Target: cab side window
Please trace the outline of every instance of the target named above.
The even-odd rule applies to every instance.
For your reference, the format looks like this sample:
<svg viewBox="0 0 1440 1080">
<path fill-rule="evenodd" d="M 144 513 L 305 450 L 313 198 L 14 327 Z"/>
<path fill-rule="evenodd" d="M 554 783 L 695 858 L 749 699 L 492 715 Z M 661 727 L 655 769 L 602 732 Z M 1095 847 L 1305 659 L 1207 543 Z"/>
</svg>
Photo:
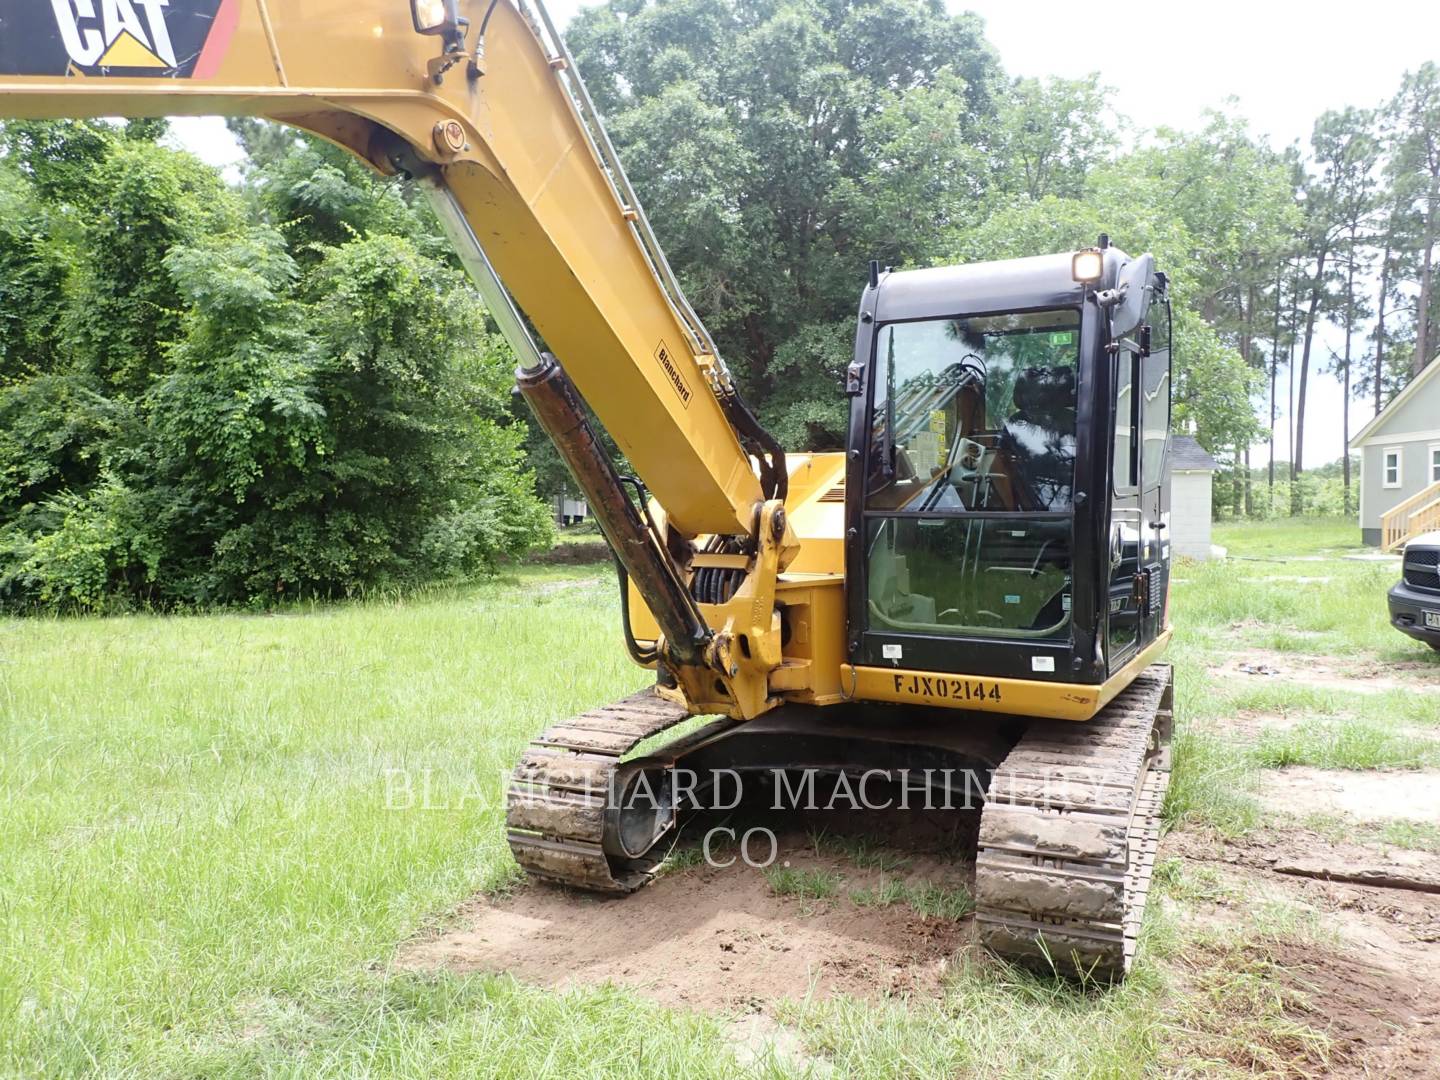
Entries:
<svg viewBox="0 0 1440 1080">
<path fill-rule="evenodd" d="M 1136 380 L 1137 354 L 1122 346 L 1115 358 L 1115 412 L 1113 478 L 1113 486 L 1116 492 L 1133 491 L 1136 486 Z"/>
<path fill-rule="evenodd" d="M 1151 353 L 1141 361 L 1141 468 L 1143 489 L 1149 491 L 1162 484 L 1165 454 L 1171 415 L 1171 334 L 1169 305 L 1158 301 L 1151 309 Z"/>
</svg>

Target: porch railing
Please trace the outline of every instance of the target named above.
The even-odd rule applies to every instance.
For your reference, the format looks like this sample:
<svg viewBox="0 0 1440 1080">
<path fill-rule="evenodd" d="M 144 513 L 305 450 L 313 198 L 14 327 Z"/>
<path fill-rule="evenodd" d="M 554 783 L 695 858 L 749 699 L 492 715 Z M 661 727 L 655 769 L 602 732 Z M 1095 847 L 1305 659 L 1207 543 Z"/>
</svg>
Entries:
<svg viewBox="0 0 1440 1080">
<path fill-rule="evenodd" d="M 1401 503 L 1382 516 L 1381 528 L 1382 536 L 1382 550 L 1392 551 L 1401 547 L 1412 537 L 1424 532 L 1440 529 L 1440 481 Z"/>
</svg>

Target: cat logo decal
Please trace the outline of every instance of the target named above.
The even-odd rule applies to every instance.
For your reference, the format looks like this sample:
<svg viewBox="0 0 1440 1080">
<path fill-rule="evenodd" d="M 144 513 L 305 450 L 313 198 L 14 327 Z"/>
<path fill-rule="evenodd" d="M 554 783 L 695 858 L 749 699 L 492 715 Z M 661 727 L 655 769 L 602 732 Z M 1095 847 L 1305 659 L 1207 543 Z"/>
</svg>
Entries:
<svg viewBox="0 0 1440 1080">
<path fill-rule="evenodd" d="M 0 74 L 140 78 L 211 78 L 216 74 L 239 19 L 239 0 L 0 0 Z"/>
</svg>

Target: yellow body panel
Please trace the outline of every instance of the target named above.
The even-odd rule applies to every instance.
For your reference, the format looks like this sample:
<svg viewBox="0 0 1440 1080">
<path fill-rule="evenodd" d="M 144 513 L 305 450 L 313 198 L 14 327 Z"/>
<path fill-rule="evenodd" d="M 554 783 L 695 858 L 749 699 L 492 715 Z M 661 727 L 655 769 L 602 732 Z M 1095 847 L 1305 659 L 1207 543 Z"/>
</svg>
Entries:
<svg viewBox="0 0 1440 1080">
<path fill-rule="evenodd" d="M 1168 646 L 1172 633 L 1168 628 L 1147 648 L 1103 684 L 1087 685 L 1020 679 L 954 675 L 924 671 L 842 665 L 841 680 L 854 699 L 1079 721 L 1090 720 L 1134 680 L 1137 675 L 1160 657 Z"/>
</svg>

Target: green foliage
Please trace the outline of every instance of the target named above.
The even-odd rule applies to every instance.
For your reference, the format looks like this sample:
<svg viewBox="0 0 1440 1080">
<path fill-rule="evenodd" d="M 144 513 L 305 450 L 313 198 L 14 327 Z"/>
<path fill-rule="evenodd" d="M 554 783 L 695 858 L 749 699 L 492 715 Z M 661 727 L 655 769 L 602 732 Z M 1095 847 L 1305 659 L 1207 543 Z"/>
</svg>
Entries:
<svg viewBox="0 0 1440 1080">
<path fill-rule="evenodd" d="M 1091 188 L 1084 198 L 1047 197 L 1014 201 L 990 216 L 983 224 L 964 233 L 951 257 L 958 261 L 1010 258 L 1088 246 L 1104 231 L 1123 238 L 1128 249 L 1155 253 L 1158 263 L 1170 273 L 1177 303 L 1173 330 L 1175 365 L 1175 423 L 1193 429 L 1205 447 L 1217 449 L 1248 439 L 1258 431 L 1250 398 L 1259 391 L 1259 377 L 1188 302 L 1208 273 L 1206 261 L 1185 225 L 1166 208 L 1163 188 L 1156 182 L 1152 164 L 1137 158 L 1092 177 Z"/>
<path fill-rule="evenodd" d="M 854 309 L 868 259 L 903 267 L 1024 256 L 1088 246 L 1104 231 L 1132 252 L 1151 250 L 1172 275 L 1176 296 L 1177 421 L 1215 452 L 1247 443 L 1260 431 L 1253 413 L 1262 382 L 1253 348 L 1255 305 L 1235 301 L 1271 270 L 1270 256 L 1296 225 L 1289 166 L 1231 117 L 1215 114 L 1200 133 L 1159 132 L 1148 147 L 1127 152 L 1098 78 L 1006 81 L 974 18 L 945 16 L 937 5 L 909 0 L 814 0 L 737 8 L 731 0 L 612 1 L 578 16 L 568 36 L 673 264 L 766 424 L 787 447 L 832 448 L 840 443 L 849 417 L 838 385 L 853 348 Z"/>
<path fill-rule="evenodd" d="M 5 378 L 0 383 L 0 600 L 13 606 L 100 610 L 131 605 L 253 604 L 489 572 L 497 560 L 548 540 L 550 523 L 521 464 L 525 429 L 507 414 L 508 358 L 488 334 L 478 300 L 448 263 L 430 257 L 434 237 L 393 186 L 336 166 L 327 152 L 295 139 L 281 144 L 254 177 L 252 204 L 276 224 L 246 222 L 243 201 L 194 159 L 156 145 L 154 127 L 30 129 L 24 145 L 45 147 L 44 161 L 67 162 L 103 143 L 104 153 L 83 181 L 71 173 L 43 188 L 21 170 L 0 168 L 0 201 L 28 210 L 0 224 L 0 265 L 15 269 L 5 286 L 17 301 L 0 322 Z M 66 152 L 65 131 L 84 137 L 81 147 Z M 54 201 L 63 189 L 81 201 Z"/>
<path fill-rule="evenodd" d="M 1001 101 L 996 127 L 996 151 L 992 159 L 999 190 L 1035 201 L 1048 196 L 1071 198 L 1084 195 L 1086 179 L 1095 168 L 1114 156 L 1113 120 L 1105 104 L 1105 90 L 1099 84 L 1097 74 L 1081 80 L 1049 79 L 1017 79 Z"/>
<path fill-rule="evenodd" d="M 92 371 L 104 391 L 127 397 L 141 395 L 164 366 L 164 349 L 178 334 L 181 318 L 179 293 L 163 262 L 171 247 L 239 224 L 233 204 L 216 174 L 192 158 L 147 141 L 119 143 L 95 169 L 91 179 L 92 202 L 71 267 L 73 300 L 68 313 L 67 344 L 79 365 Z"/>
<path fill-rule="evenodd" d="M 764 419 L 798 446 L 834 446 L 847 421 L 839 378 L 853 341 L 854 310 L 868 258 L 899 264 L 928 258 L 941 234 L 972 216 L 987 167 L 982 147 L 1001 84 L 998 66 L 974 15 L 950 16 L 926 0 L 810 0 L 739 5 L 730 0 L 677 0 L 653 5 L 616 0 L 577 15 L 567 37 L 678 275 Z"/>
<path fill-rule="evenodd" d="M 66 258 L 63 248 L 51 239 L 43 201 L 35 194 L 34 185 L 11 171 L 0 169 L 0 388 L 50 369 L 57 337 L 55 313 L 61 307 Z"/>
<path fill-rule="evenodd" d="M 32 182 L 40 197 L 48 202 L 88 209 L 98 195 L 91 183 L 93 172 L 105 162 L 123 133 L 107 123 L 93 120 L 27 121 L 10 120 L 0 126 L 0 143 L 9 165 Z"/>
<path fill-rule="evenodd" d="M 1243 515 L 1258 520 L 1291 517 L 1291 507 L 1298 507 L 1298 514 L 1313 518 L 1343 517 L 1358 539 L 1359 531 L 1353 514 L 1358 501 L 1358 465 L 1352 464 L 1352 482 L 1348 505 L 1341 464 L 1334 462 L 1299 475 L 1293 483 L 1288 479 L 1288 462 L 1277 462 L 1275 487 L 1270 488 L 1266 469 L 1254 469 L 1251 474 L 1249 510 Z M 1232 492 L 1237 473 L 1232 472 L 1223 476 L 1217 473 L 1215 517 L 1217 521 L 1234 518 Z M 1242 467 L 1237 474 L 1243 483 L 1244 471 Z"/>
</svg>

